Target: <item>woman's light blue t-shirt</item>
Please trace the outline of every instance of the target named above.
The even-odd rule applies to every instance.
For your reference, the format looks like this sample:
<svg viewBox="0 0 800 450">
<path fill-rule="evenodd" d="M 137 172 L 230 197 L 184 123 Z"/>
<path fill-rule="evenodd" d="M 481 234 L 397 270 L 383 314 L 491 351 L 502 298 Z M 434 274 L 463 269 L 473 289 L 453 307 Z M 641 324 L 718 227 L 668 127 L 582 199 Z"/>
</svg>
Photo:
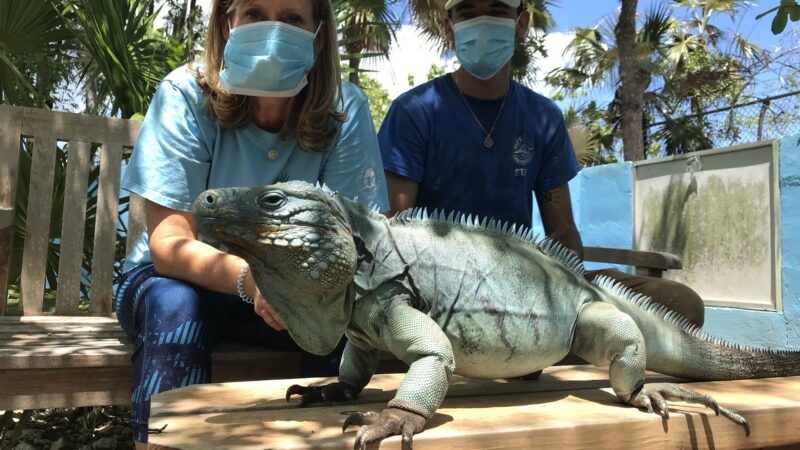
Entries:
<svg viewBox="0 0 800 450">
<path fill-rule="evenodd" d="M 287 180 L 300 180 L 324 183 L 332 189 L 366 204 L 375 204 L 382 210 L 388 210 L 388 201 L 382 164 L 376 136 L 366 97 L 360 89 L 351 83 L 343 82 L 343 106 L 347 116 L 328 150 L 323 152 L 309 151 L 300 148 L 294 137 L 283 139 L 277 134 L 262 130 L 252 123 L 247 128 L 223 130 L 208 114 L 203 94 L 193 72 L 186 66 L 174 71 L 163 80 L 150 105 L 121 185 L 122 189 L 135 193 L 157 204 L 180 211 L 190 211 L 193 200 L 205 189 L 227 187 L 255 187 Z M 125 271 L 150 260 L 148 234 L 144 234 L 125 262 Z"/>
</svg>

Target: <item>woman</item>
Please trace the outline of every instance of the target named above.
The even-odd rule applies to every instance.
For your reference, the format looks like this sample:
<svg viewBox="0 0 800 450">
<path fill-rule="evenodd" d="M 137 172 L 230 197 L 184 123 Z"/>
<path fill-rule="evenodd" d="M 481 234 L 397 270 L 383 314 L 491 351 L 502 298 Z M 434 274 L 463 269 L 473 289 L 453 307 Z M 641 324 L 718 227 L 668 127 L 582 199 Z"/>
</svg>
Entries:
<svg viewBox="0 0 800 450">
<path fill-rule="evenodd" d="M 382 167 L 366 97 L 354 86 L 341 81 L 335 21 L 329 0 L 214 0 L 203 66 L 178 68 L 163 81 L 150 106 L 121 187 L 146 198 L 147 233 L 126 260 L 126 274 L 117 295 L 116 313 L 122 326 L 135 343 L 133 363 L 132 420 L 135 442 L 146 443 L 150 398 L 154 393 L 210 380 L 210 350 L 220 338 L 231 338 L 281 349 L 296 349 L 284 329 L 284 324 L 268 304 L 269 292 L 259 292 L 244 260 L 199 241 L 190 211 L 192 200 L 205 189 L 229 186 L 257 186 L 290 179 L 322 182 L 345 195 L 388 208 Z M 321 369 L 310 356 L 305 357 L 305 376 L 335 373 L 336 355 L 323 359 Z"/>
</svg>

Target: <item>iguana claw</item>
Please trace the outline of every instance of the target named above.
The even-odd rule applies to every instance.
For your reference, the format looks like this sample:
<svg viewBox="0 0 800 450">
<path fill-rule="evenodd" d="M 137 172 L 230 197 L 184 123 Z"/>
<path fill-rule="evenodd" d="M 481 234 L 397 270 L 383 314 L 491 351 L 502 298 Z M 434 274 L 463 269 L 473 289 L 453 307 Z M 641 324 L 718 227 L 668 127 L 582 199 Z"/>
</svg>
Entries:
<svg viewBox="0 0 800 450">
<path fill-rule="evenodd" d="M 750 434 L 750 428 L 745 418 L 731 410 L 718 405 L 715 399 L 709 396 L 698 393 L 676 384 L 664 383 L 644 384 L 641 389 L 632 396 L 628 403 L 641 408 L 645 408 L 651 413 L 655 413 L 653 405 L 655 404 L 658 413 L 665 419 L 669 420 L 669 407 L 666 400 L 681 401 L 701 404 L 713 410 L 716 415 L 721 415 L 726 418 L 743 427 L 747 436 Z"/>
<path fill-rule="evenodd" d="M 412 450 L 412 443 L 413 435 L 422 431 L 426 423 L 426 419 L 422 415 L 396 408 L 388 408 L 378 412 L 371 411 L 353 413 L 345 420 L 342 428 L 343 432 L 349 427 L 355 425 L 360 426 L 355 439 L 354 450 L 365 450 L 367 444 L 394 435 L 402 435 L 402 450 Z"/>
<path fill-rule="evenodd" d="M 304 407 L 314 403 L 324 403 L 329 405 L 334 402 L 351 402 L 356 398 L 357 394 L 356 389 L 347 383 L 337 382 L 321 386 L 303 386 L 295 384 L 289 387 L 286 392 L 286 401 L 289 402 L 292 395 L 302 395 L 298 406 Z"/>
</svg>

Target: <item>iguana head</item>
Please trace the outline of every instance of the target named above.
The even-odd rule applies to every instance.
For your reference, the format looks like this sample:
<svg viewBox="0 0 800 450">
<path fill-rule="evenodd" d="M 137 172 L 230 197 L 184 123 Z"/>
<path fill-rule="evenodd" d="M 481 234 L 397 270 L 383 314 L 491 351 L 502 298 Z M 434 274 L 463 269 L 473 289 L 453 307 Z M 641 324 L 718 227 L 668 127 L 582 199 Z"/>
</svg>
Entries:
<svg viewBox="0 0 800 450">
<path fill-rule="evenodd" d="M 285 323 L 292 338 L 305 350 L 318 354 L 329 354 L 338 343 L 350 318 L 353 299 L 346 294 L 346 288 L 352 280 L 355 270 L 357 254 L 345 212 L 333 193 L 304 182 L 294 181 L 255 188 L 229 188 L 208 190 L 199 195 L 192 208 L 198 232 L 203 238 L 220 242 L 248 262 L 259 289 Z"/>
</svg>

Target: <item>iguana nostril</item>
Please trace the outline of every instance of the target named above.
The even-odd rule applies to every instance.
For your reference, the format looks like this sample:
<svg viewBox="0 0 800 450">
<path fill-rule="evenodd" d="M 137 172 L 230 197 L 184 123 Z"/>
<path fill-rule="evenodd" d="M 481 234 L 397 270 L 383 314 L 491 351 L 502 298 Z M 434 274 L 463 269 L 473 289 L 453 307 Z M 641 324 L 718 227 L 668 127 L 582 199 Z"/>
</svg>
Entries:
<svg viewBox="0 0 800 450">
<path fill-rule="evenodd" d="M 205 199 L 206 204 L 210 206 L 214 204 L 215 202 L 215 198 L 212 194 L 208 194 Z"/>
</svg>

